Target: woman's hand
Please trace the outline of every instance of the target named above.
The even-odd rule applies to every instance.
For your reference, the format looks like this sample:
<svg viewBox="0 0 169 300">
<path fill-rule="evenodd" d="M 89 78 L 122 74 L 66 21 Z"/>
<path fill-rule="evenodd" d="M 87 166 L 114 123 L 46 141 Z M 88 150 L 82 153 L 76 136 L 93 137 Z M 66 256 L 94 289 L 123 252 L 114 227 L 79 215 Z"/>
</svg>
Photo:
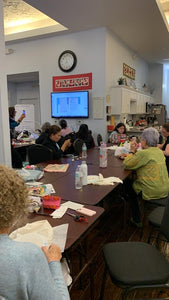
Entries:
<svg viewBox="0 0 169 300">
<path fill-rule="evenodd" d="M 68 148 L 71 146 L 71 141 L 72 140 L 68 139 L 66 140 L 65 140 L 61 148 L 61 149 L 63 152 Z"/>
<path fill-rule="evenodd" d="M 61 253 L 60 248 L 55 244 L 51 244 L 48 249 L 46 246 L 41 247 L 41 248 L 45 255 L 48 262 L 55 261 L 60 261 L 62 256 Z"/>
<path fill-rule="evenodd" d="M 130 151 L 134 153 L 136 153 L 137 149 L 137 142 L 134 140 L 133 140 L 130 145 Z"/>
</svg>

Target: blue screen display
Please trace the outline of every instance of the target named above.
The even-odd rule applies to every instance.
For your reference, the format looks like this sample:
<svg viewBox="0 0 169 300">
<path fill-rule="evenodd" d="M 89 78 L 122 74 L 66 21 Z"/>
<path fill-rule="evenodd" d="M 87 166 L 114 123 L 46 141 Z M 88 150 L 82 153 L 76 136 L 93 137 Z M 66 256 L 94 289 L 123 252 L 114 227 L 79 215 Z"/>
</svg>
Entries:
<svg viewBox="0 0 169 300">
<path fill-rule="evenodd" d="M 51 109 L 52 117 L 55 118 L 88 118 L 89 116 L 89 92 L 87 91 L 77 91 L 73 92 L 52 92 L 51 95 Z"/>
</svg>

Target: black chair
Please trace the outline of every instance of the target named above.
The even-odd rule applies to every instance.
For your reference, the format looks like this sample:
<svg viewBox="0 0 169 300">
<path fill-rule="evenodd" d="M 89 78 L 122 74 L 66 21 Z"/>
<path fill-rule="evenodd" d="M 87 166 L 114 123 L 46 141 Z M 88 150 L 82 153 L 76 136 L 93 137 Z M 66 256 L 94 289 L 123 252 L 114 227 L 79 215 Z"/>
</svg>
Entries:
<svg viewBox="0 0 169 300">
<path fill-rule="evenodd" d="M 74 150 L 74 154 L 76 155 L 80 155 L 78 154 L 82 153 L 82 148 L 84 141 L 81 139 L 77 138 L 74 142 L 73 144 Z"/>
<path fill-rule="evenodd" d="M 151 226 L 151 228 L 148 238 L 148 243 L 150 243 L 151 239 L 153 236 L 153 232 L 158 231 L 158 234 L 156 238 L 156 245 L 158 245 L 159 238 L 160 232 L 159 232 L 163 217 L 165 209 L 165 207 L 159 207 L 155 208 L 149 215 L 148 218 L 149 225 Z"/>
<path fill-rule="evenodd" d="M 143 202 L 143 211 L 144 209 L 143 216 L 143 226 L 141 231 L 141 235 L 140 236 L 142 237 L 145 224 L 147 216 L 148 213 L 150 209 L 154 208 L 158 208 L 158 207 L 160 208 L 165 207 L 168 201 L 169 197 L 168 195 L 167 197 L 158 199 L 144 200 L 142 198 Z M 158 223 L 161 224 L 161 223 L 162 222 Z"/>
<path fill-rule="evenodd" d="M 120 242 L 118 243 L 110 243 L 106 244 L 103 248 L 103 253 L 106 265 L 103 279 L 101 292 L 100 296 L 100 300 L 101 300 L 103 296 L 106 277 L 107 272 L 109 272 L 112 282 L 118 286 L 124 289 L 122 300 L 125 300 L 130 292 L 138 289 L 155 288 L 164 288 L 169 289 L 169 283 L 168 285 L 169 275 L 169 262 L 165 258 L 162 253 L 157 250 L 156 247 L 146 243 L 140 242 Z M 160 228 L 160 232 L 164 235 L 168 242 L 169 240 L 169 200 L 165 208 L 165 209 Z"/>
<path fill-rule="evenodd" d="M 29 146 L 28 151 L 28 156 L 29 164 L 36 164 L 45 161 L 52 160 L 53 158 L 53 151 L 45 146 L 40 144 L 36 144 Z"/>
<path fill-rule="evenodd" d="M 103 140 L 101 134 L 98 134 L 97 137 L 97 141 L 99 147 L 100 145 Z"/>
</svg>

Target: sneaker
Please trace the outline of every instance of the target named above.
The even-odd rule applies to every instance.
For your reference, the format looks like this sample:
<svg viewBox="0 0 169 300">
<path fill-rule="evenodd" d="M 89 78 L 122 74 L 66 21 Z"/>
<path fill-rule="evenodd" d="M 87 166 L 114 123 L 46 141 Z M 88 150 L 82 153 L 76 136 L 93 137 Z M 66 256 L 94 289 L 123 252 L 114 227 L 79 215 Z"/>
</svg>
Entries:
<svg viewBox="0 0 169 300">
<path fill-rule="evenodd" d="M 137 222 L 133 220 L 135 219 L 131 218 L 131 223 L 137 227 L 138 228 L 142 228 L 143 226 L 142 222 Z"/>
</svg>

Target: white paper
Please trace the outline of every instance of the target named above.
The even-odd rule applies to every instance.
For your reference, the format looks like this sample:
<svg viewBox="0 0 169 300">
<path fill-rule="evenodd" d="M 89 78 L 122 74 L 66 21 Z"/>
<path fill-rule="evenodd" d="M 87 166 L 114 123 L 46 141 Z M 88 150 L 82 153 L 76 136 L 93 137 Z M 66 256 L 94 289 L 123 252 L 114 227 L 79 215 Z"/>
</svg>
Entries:
<svg viewBox="0 0 169 300">
<path fill-rule="evenodd" d="M 84 205 L 72 202 L 73 201 L 68 201 L 61 205 L 62 206 L 66 206 L 66 207 L 71 209 L 76 210 L 83 207 Z"/>
<path fill-rule="evenodd" d="M 104 117 L 104 98 L 100 97 L 96 97 L 94 98 L 93 99 L 93 119 L 103 119 Z"/>
<path fill-rule="evenodd" d="M 57 244 L 59 247 L 62 253 L 63 252 L 64 252 L 66 242 L 67 238 L 67 233 L 69 224 L 67 222 L 66 224 L 58 225 L 60 226 L 53 227 L 53 239 L 51 240 L 51 244 Z"/>
<path fill-rule="evenodd" d="M 65 213 L 68 207 L 66 206 L 59 206 L 61 207 L 55 210 L 55 211 L 50 214 L 50 216 L 52 216 L 54 218 L 61 218 Z"/>
</svg>

